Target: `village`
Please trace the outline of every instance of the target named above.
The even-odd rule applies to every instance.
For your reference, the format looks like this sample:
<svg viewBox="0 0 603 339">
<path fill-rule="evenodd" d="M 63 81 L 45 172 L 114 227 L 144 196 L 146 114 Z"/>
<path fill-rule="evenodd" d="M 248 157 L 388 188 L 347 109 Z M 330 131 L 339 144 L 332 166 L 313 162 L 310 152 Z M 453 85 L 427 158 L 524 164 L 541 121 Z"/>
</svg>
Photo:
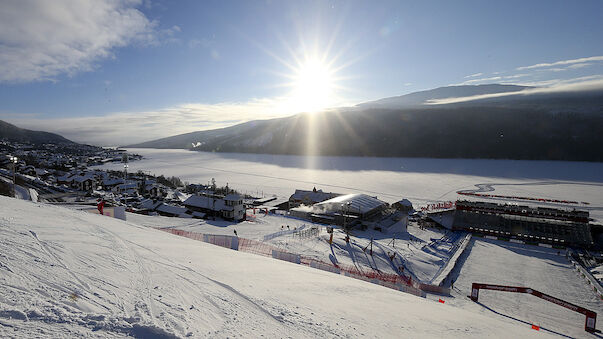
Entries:
<svg viewBox="0 0 603 339">
<path fill-rule="evenodd" d="M 218 218 L 238 222 L 247 219 L 247 210 L 269 213 L 277 211 L 289 211 L 292 216 L 323 223 L 341 225 L 345 228 L 359 227 L 365 230 L 369 227 L 379 230 L 404 231 L 408 212 L 412 211 L 412 204 L 406 198 L 391 206 L 375 197 L 362 194 L 344 194 L 324 192 L 320 189 L 306 190 L 296 190 L 287 200 L 275 197 L 255 197 L 229 188 L 227 183 L 220 187 L 213 178 L 208 184 L 184 183 L 177 177 L 154 176 L 147 171 L 128 172 L 128 162 L 139 160 L 141 156 L 118 149 L 106 149 L 84 145 L 55 145 L 51 144 L 35 145 L 5 142 L 0 143 L 0 174 L 6 191 L 11 195 L 23 195 L 28 200 L 55 203 L 95 204 L 102 199 L 106 206 L 123 206 L 129 212 L 147 215 L 156 215 L 185 218 L 214 219 Z M 123 162 L 123 172 L 95 169 L 94 167 L 109 162 Z"/>
</svg>

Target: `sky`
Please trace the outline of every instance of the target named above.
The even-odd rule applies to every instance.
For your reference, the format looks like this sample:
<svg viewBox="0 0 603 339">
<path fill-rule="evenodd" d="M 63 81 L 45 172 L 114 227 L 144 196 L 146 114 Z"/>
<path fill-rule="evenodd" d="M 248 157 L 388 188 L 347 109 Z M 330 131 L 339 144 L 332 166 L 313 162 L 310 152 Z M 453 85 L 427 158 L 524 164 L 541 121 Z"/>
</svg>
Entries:
<svg viewBox="0 0 603 339">
<path fill-rule="evenodd" d="M 584 83 L 601 87 L 603 83 L 603 1 L 304 1 L 269 0 L 259 1 L 59 0 L 55 1 L 7 0 L 0 3 L 0 119 L 27 128 L 55 132 L 75 141 L 99 145 L 121 145 L 195 131 L 223 127 L 250 120 L 287 116 L 295 113 L 344 106 L 449 85 L 496 83 L 509 83 L 553 88 Z"/>
</svg>

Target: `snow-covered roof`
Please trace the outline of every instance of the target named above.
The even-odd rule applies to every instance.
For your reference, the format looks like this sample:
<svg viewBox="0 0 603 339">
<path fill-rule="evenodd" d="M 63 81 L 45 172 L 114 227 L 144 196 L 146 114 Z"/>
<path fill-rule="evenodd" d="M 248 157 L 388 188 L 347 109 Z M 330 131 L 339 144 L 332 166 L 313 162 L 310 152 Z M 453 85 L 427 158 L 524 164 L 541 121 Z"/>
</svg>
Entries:
<svg viewBox="0 0 603 339">
<path fill-rule="evenodd" d="M 412 203 L 407 199 L 403 199 L 397 202 L 396 203 L 401 205 L 403 206 L 412 207 Z"/>
<path fill-rule="evenodd" d="M 321 202 L 332 198 L 337 196 L 339 194 L 333 193 L 328 193 L 321 190 L 315 190 L 310 191 L 302 190 L 297 189 L 293 195 L 291 195 L 290 200 L 309 201 L 315 203 Z"/>
<path fill-rule="evenodd" d="M 229 194 L 225 196 L 224 200 L 227 201 L 237 201 L 242 200 L 241 196 L 237 194 Z"/>
<path fill-rule="evenodd" d="M 347 213 L 349 212 L 363 214 L 385 205 L 388 204 L 374 197 L 369 196 L 365 194 L 347 194 L 330 199 L 317 204 L 315 206 L 322 209 L 327 212 L 339 212 L 343 210 Z"/>
<path fill-rule="evenodd" d="M 62 176 L 57 177 L 57 181 L 64 182 L 68 182 L 72 180 L 72 174 L 68 173 Z"/>
<path fill-rule="evenodd" d="M 202 196 L 192 195 L 182 203 L 186 206 L 189 206 L 217 211 L 226 210 L 233 210 L 232 206 L 225 206 L 224 200 L 206 196 Z"/>
<path fill-rule="evenodd" d="M 88 174 L 86 175 L 73 177 L 72 180 L 79 183 L 83 182 L 87 180 L 94 180 L 94 177 L 92 175 L 88 175 Z"/>
<path fill-rule="evenodd" d="M 156 211 L 170 214 L 177 215 L 184 214 L 187 210 L 183 207 L 173 206 L 165 204 L 161 204 L 160 206 L 156 208 Z"/>
<path fill-rule="evenodd" d="M 141 201 L 139 205 L 139 208 L 144 209 L 154 210 L 162 204 L 162 202 L 157 200 L 153 201 L 152 199 L 145 199 Z"/>
<path fill-rule="evenodd" d="M 37 175 L 45 175 L 49 173 L 46 169 L 40 168 L 36 168 L 38 169 L 35 169 Z"/>
<path fill-rule="evenodd" d="M 176 199 L 182 202 L 186 201 L 191 195 L 189 194 L 184 193 L 177 190 L 175 191 L 173 191 L 173 195 L 174 199 Z"/>
<path fill-rule="evenodd" d="M 123 183 L 123 179 L 121 179 L 109 178 L 111 179 L 107 179 L 103 180 L 103 185 L 107 186 L 116 185 L 122 183 Z"/>
<path fill-rule="evenodd" d="M 117 188 L 122 189 L 133 189 L 137 188 L 137 184 L 135 183 L 128 183 L 126 184 L 121 184 L 116 186 Z"/>
</svg>

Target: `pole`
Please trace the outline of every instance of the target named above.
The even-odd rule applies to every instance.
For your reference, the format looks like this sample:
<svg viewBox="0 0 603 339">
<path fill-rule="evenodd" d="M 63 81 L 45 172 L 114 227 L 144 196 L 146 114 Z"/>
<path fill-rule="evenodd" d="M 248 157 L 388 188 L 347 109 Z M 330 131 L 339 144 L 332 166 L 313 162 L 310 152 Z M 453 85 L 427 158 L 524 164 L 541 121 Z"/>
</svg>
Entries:
<svg viewBox="0 0 603 339">
<path fill-rule="evenodd" d="M 11 163 L 12 161 L 13 173 L 13 197 L 16 197 L 16 165 L 18 161 L 18 158 L 14 156 L 13 155 L 10 159 Z"/>
<path fill-rule="evenodd" d="M 17 163 L 13 162 L 13 197 L 16 197 L 16 164 Z"/>
</svg>

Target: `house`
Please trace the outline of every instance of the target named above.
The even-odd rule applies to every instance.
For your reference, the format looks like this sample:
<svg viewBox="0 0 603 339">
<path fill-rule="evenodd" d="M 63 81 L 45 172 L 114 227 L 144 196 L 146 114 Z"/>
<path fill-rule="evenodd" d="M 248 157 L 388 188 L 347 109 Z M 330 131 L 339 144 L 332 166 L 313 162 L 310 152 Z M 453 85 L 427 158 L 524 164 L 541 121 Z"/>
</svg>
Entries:
<svg viewBox="0 0 603 339">
<path fill-rule="evenodd" d="M 163 196 L 163 190 L 156 184 L 146 184 L 144 188 L 145 196 L 156 197 Z"/>
<path fill-rule="evenodd" d="M 126 182 L 128 183 L 123 183 L 119 184 L 112 188 L 112 192 L 120 194 L 136 194 L 138 191 L 138 186 L 136 182 Z"/>
<path fill-rule="evenodd" d="M 302 205 L 308 206 L 334 198 L 340 196 L 341 194 L 329 192 L 324 192 L 315 188 L 310 191 L 297 189 L 293 195 L 289 199 L 289 203 L 290 207 L 296 207 Z"/>
<path fill-rule="evenodd" d="M 110 190 L 114 188 L 114 187 L 118 185 L 123 184 L 124 180 L 123 179 L 111 178 L 107 178 L 102 181 L 102 185 L 104 190 Z"/>
<path fill-rule="evenodd" d="M 193 195 L 184 201 L 184 206 L 188 209 L 194 212 L 200 212 L 215 216 L 219 216 L 225 219 L 237 221 L 245 220 L 245 209 L 242 198 L 237 194 L 230 194 L 224 197 L 212 195 L 205 195 L 201 196 L 197 195 Z"/>
<path fill-rule="evenodd" d="M 45 169 L 41 168 L 39 168 L 35 170 L 36 174 L 37 177 L 45 179 L 49 177 L 51 174 L 50 172 Z"/>
<path fill-rule="evenodd" d="M 36 176 L 36 170 L 34 166 L 28 165 L 26 166 L 22 166 L 24 167 L 20 168 L 20 173 L 27 175 L 34 176 Z"/>
<path fill-rule="evenodd" d="M 88 191 L 94 188 L 94 185 L 96 181 L 95 178 L 90 175 L 78 175 L 80 176 L 75 176 L 71 178 L 71 187 L 75 188 L 80 191 Z"/>
<path fill-rule="evenodd" d="M 163 202 L 159 200 L 151 199 L 145 199 L 141 201 L 136 206 L 141 212 L 145 212 L 147 213 L 155 211 L 155 209 L 159 207 Z"/>
<path fill-rule="evenodd" d="M 406 213 L 413 211 L 413 207 L 411 202 L 407 199 L 403 199 L 399 201 L 392 204 L 392 207 L 399 211 L 404 212 L 408 212 Z"/>
<path fill-rule="evenodd" d="M 60 185 L 71 185 L 74 175 L 70 173 L 66 173 L 65 175 L 59 176 L 57 178 L 56 183 Z"/>
</svg>

